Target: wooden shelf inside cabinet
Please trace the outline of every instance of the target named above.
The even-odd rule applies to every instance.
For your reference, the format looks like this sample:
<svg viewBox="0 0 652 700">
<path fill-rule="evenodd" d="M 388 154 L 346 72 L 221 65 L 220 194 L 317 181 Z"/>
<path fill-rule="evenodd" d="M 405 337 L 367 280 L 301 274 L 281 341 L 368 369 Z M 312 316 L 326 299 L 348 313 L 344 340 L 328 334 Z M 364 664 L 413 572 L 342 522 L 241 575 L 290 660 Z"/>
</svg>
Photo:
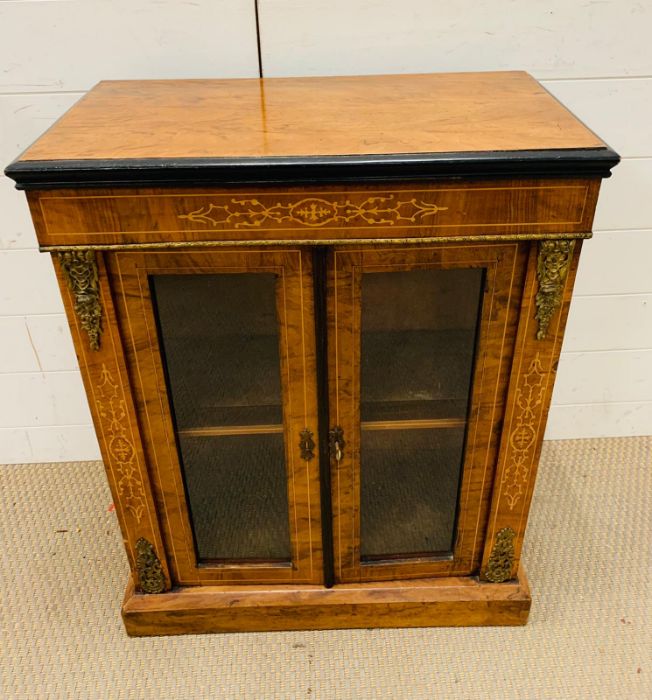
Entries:
<svg viewBox="0 0 652 700">
<path fill-rule="evenodd" d="M 463 428 L 467 422 L 463 419 L 453 418 L 441 418 L 437 419 L 423 419 L 401 420 L 375 421 L 361 421 L 361 430 L 406 430 Z"/>
<path fill-rule="evenodd" d="M 377 401 L 361 402 L 360 410 L 363 423 L 371 423 L 393 421 L 410 421 L 429 420 L 434 422 L 451 420 L 456 421 L 465 421 L 466 399 L 427 399 L 423 400 L 413 399 L 414 400 Z"/>
<path fill-rule="evenodd" d="M 283 425 L 227 425 L 225 426 L 205 426 L 194 428 L 185 428 L 177 431 L 180 437 L 215 437 L 237 435 L 283 434 Z"/>
<path fill-rule="evenodd" d="M 52 254 L 132 572 L 122 610 L 127 633 L 135 635 L 342 627 L 525 624 L 531 601 L 520 553 L 582 240 L 589 238 L 600 184 L 620 158 L 525 72 L 472 73 L 247 80 L 106 81 L 98 84 L 5 171 L 27 195 L 41 250 Z"/>
</svg>

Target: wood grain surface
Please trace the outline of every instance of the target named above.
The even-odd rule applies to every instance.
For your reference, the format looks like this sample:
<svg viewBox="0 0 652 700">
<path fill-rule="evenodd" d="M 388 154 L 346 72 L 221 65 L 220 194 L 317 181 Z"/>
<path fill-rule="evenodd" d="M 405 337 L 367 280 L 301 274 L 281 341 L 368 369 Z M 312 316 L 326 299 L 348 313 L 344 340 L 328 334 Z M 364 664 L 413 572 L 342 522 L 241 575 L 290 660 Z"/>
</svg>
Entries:
<svg viewBox="0 0 652 700">
<path fill-rule="evenodd" d="M 131 581 L 127 586 L 122 609 L 122 616 L 129 636 L 144 636 L 218 632 L 331 629 L 346 628 L 525 625 L 532 602 L 525 572 L 520 568 L 517 580 L 502 584 L 488 584 L 466 577 L 456 577 L 364 584 L 337 585 L 330 589 L 319 586 L 291 587 L 219 586 L 180 589 L 167 594 L 144 596 L 135 593 Z"/>
<path fill-rule="evenodd" d="M 136 415 L 123 347 L 119 332 L 104 259 L 101 254 L 96 254 L 102 314 L 99 350 L 91 350 L 88 334 L 82 329 L 80 320 L 75 310 L 75 300 L 56 256 L 53 260 L 94 424 L 130 566 L 136 577 L 136 543 L 142 536 L 152 544 L 161 564 L 166 580 L 166 588 L 170 587 L 170 574 L 146 459 L 143 447 L 143 438 Z"/>
<path fill-rule="evenodd" d="M 249 158 L 295 156 L 431 153 L 602 148 L 606 145 L 525 72 L 467 73 L 276 79 L 212 80 L 105 81 L 96 86 L 20 157 L 20 161 L 49 160 L 177 158 Z"/>
<path fill-rule="evenodd" d="M 301 431 L 308 427 L 318 441 L 316 395 L 315 350 L 312 291 L 311 257 L 307 251 L 276 249 L 237 249 L 214 251 L 126 252 L 109 255 L 109 272 L 116 299 L 120 329 L 123 335 L 132 381 L 134 400 L 140 420 L 144 426 L 144 446 L 153 476 L 152 482 L 161 518 L 173 581 L 178 585 L 204 585 L 226 581 L 269 583 L 289 582 L 316 583 L 322 581 L 322 553 L 318 455 L 308 462 L 301 459 L 299 444 Z M 291 566 L 286 563 L 199 562 L 195 550 L 179 455 L 176 446 L 171 409 L 147 276 L 157 274 L 232 274 L 245 272 L 277 274 L 276 300 L 279 328 L 283 414 L 289 511 L 288 518 L 292 551 Z"/>
<path fill-rule="evenodd" d="M 499 181 L 459 181 L 424 185 L 383 185 L 327 186 L 316 189 L 297 188 L 235 189 L 146 189 L 62 190 L 28 192 L 28 198 L 40 245 L 45 246 L 91 244 L 100 245 L 167 242 L 286 240 L 313 241 L 382 238 L 429 238 L 457 236 L 530 235 L 561 233 L 584 233 L 590 231 L 600 179 L 507 179 Z"/>
<path fill-rule="evenodd" d="M 503 528 L 510 528 L 516 533 L 513 541 L 514 553 L 510 575 L 515 576 L 518 568 L 553 389 L 582 243 L 576 240 L 562 292 L 561 306 L 552 315 L 547 337 L 537 339 L 536 296 L 540 288 L 537 273 L 538 243 L 531 243 L 511 373 L 494 486 L 480 573 L 484 578 L 497 535 Z"/>
<path fill-rule="evenodd" d="M 514 244 L 503 245 L 447 246 L 386 248 L 370 246 L 358 249 L 336 248 L 331 259 L 328 293 L 329 309 L 329 363 L 331 426 L 340 425 L 343 429 L 347 445 L 341 462 L 331 461 L 336 578 L 340 582 L 371 581 L 471 574 L 478 566 L 483 546 L 487 511 L 491 495 L 500 428 L 504 411 L 504 402 L 518 320 L 524 266 L 529 244 Z M 486 280 L 475 368 L 460 494 L 460 507 L 453 557 L 438 560 L 414 558 L 398 563 L 390 561 L 361 564 L 360 539 L 360 342 L 361 275 L 369 272 L 482 268 L 486 270 Z"/>
</svg>

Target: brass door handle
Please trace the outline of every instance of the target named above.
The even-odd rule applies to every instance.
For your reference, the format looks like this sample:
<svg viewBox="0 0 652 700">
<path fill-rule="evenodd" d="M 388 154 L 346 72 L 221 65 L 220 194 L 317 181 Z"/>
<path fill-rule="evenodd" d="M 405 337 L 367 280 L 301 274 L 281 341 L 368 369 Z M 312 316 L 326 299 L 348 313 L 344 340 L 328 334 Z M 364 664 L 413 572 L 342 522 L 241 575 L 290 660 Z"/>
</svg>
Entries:
<svg viewBox="0 0 652 700">
<path fill-rule="evenodd" d="M 343 459 L 343 450 L 345 446 L 345 442 L 343 436 L 343 429 L 339 426 L 335 426 L 329 433 L 329 439 L 330 453 L 332 458 L 339 462 Z"/>
</svg>

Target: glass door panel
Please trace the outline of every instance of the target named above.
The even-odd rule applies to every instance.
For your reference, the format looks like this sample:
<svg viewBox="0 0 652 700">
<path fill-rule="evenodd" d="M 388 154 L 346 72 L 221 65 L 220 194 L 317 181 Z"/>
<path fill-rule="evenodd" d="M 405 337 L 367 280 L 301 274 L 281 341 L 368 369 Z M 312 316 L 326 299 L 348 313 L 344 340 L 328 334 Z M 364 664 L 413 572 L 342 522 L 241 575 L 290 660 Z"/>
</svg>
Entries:
<svg viewBox="0 0 652 700">
<path fill-rule="evenodd" d="M 226 435 L 218 437 L 185 437 L 181 432 L 179 443 L 198 560 L 202 563 L 217 561 L 290 561 L 292 556 L 289 533 L 287 488 L 283 434 Z"/>
<path fill-rule="evenodd" d="M 360 553 L 362 560 L 451 554 L 477 328 L 479 318 L 483 269 L 427 269 L 395 272 L 366 273 L 362 274 L 360 344 L 361 453 L 360 457 L 361 525 Z"/>
<path fill-rule="evenodd" d="M 370 430 L 363 425 L 361 439 L 361 473 L 360 477 L 361 501 L 361 533 L 360 552 L 362 561 L 368 561 L 452 553 L 455 520 L 465 428 L 445 429 L 398 428 L 385 430 Z"/>
<path fill-rule="evenodd" d="M 153 300 L 158 319 L 160 343 L 177 432 L 181 463 L 198 560 L 291 560 L 283 430 L 278 321 L 275 300 L 276 274 L 242 274 L 154 275 L 150 277 Z"/>
<path fill-rule="evenodd" d="M 471 574 L 479 560 L 490 478 L 507 378 L 520 290 L 513 262 L 526 251 L 516 245 L 498 245 L 371 248 L 356 250 L 334 249 L 328 286 L 329 316 L 329 392 L 331 432 L 331 473 L 336 580 L 343 582 L 367 581 Z"/>
</svg>

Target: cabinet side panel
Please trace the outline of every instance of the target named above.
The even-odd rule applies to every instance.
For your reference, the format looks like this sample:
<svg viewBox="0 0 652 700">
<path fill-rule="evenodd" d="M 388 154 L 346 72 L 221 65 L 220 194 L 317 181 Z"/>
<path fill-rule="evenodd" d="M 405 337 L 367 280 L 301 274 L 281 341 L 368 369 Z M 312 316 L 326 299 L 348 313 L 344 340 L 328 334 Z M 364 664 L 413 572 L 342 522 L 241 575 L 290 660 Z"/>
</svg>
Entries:
<svg viewBox="0 0 652 700">
<path fill-rule="evenodd" d="M 499 582 L 513 578 L 517 573 L 545 428 L 582 242 L 550 242 L 541 243 L 532 242 L 531 246 L 515 351 L 510 380 L 507 403 L 481 570 L 481 579 Z"/>
<path fill-rule="evenodd" d="M 99 253 L 94 256 L 97 263 L 101 332 L 97 340 L 98 348 L 93 350 L 94 342 L 83 324 L 85 319 L 75 311 L 80 303 L 80 293 L 72 289 L 60 260 L 54 255 L 54 264 L 85 388 L 130 566 L 138 581 L 138 541 L 142 538 L 150 544 L 162 568 L 165 581 L 159 581 L 158 587 L 162 590 L 170 589 L 170 578 L 162 541 L 131 393 L 122 346 L 103 259 Z"/>
</svg>

